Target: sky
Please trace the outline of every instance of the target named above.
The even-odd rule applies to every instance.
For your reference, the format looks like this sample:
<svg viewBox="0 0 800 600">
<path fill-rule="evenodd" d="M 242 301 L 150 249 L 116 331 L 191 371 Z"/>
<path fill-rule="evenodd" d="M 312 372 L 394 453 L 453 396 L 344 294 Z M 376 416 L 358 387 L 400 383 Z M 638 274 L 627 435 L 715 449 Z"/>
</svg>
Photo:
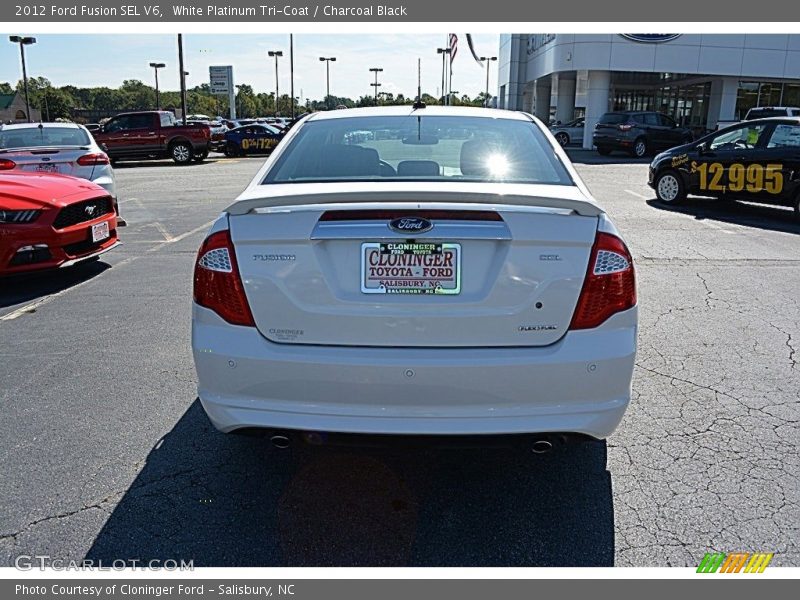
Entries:
<svg viewBox="0 0 800 600">
<path fill-rule="evenodd" d="M 395 34 L 363 35 L 294 34 L 295 68 L 295 95 L 304 103 L 306 98 L 321 99 L 325 96 L 325 63 L 319 61 L 320 56 L 335 56 L 338 61 L 331 63 L 331 94 L 354 98 L 373 93 L 374 74 L 367 71 L 371 66 L 385 69 L 379 75 L 380 91 L 416 96 L 417 86 L 417 59 L 422 58 L 422 91 L 436 96 L 441 86 L 441 57 L 435 49 L 445 45 L 446 33 L 434 35 Z M 126 79 L 138 79 L 152 85 L 154 78 L 149 62 L 164 62 L 168 66 L 159 72 L 160 88 L 174 90 L 179 89 L 177 45 L 177 35 L 145 35 L 40 34 L 24 32 L 37 38 L 36 45 L 25 47 L 28 76 L 44 76 L 56 86 L 71 84 L 80 87 L 104 86 L 117 87 Z M 234 65 L 234 84 L 245 83 L 252 85 L 256 92 L 270 92 L 275 90 L 275 60 L 267 56 L 268 50 L 282 50 L 285 56 L 279 60 L 280 94 L 289 92 L 289 34 L 243 35 L 225 33 L 216 35 L 184 35 L 184 61 L 189 88 L 209 81 L 209 65 Z M 485 70 L 476 63 L 468 49 L 465 34 L 459 34 L 458 51 L 453 64 L 453 90 L 474 97 L 485 89 Z M 11 43 L 0 44 L 0 81 L 15 82 L 22 78 L 18 46 Z M 497 56 L 500 37 L 496 34 L 474 34 L 473 38 L 478 56 Z M 497 62 L 491 62 L 489 91 L 496 94 Z"/>
</svg>

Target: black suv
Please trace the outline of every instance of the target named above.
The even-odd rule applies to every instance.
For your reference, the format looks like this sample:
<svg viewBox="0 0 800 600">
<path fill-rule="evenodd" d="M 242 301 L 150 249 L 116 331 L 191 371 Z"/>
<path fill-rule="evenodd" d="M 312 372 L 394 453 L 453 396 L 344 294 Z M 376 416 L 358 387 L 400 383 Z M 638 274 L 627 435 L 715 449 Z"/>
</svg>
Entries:
<svg viewBox="0 0 800 600">
<path fill-rule="evenodd" d="M 657 112 L 645 111 L 626 111 L 622 112 L 610 112 L 603 115 L 595 128 L 593 135 L 593 142 L 600 154 L 607 155 L 613 150 L 624 150 L 636 157 L 643 157 L 650 153 L 670 148 L 691 142 L 693 138 L 692 133 L 689 129 L 681 127 L 669 116 Z"/>
</svg>

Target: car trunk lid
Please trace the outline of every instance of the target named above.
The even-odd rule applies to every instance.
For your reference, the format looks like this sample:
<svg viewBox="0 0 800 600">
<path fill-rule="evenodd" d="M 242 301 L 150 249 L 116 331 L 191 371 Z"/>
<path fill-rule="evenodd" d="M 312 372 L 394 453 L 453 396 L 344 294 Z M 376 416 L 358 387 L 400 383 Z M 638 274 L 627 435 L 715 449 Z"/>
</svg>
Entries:
<svg viewBox="0 0 800 600">
<path fill-rule="evenodd" d="M 406 201 L 387 200 L 385 190 L 370 193 L 355 186 L 348 194 L 338 192 L 301 194 L 294 188 L 285 195 L 246 199 L 229 208 L 229 224 L 244 287 L 258 330 L 273 342 L 296 344 L 413 347 L 542 346 L 554 343 L 566 333 L 580 293 L 601 210 L 573 188 L 551 189 L 534 196 L 521 194 L 521 190 L 506 189 L 507 194 L 489 193 L 483 184 L 448 199 L 438 192 L 411 191 L 408 184 L 399 184 Z M 404 218 L 425 220 L 433 227 L 426 231 L 392 230 L 391 222 Z"/>
</svg>

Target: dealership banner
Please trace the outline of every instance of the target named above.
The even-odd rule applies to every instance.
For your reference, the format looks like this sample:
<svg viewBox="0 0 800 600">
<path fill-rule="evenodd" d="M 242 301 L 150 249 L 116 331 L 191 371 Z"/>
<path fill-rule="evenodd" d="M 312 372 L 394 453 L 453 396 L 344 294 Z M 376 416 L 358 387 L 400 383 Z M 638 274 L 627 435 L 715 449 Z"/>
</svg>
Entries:
<svg viewBox="0 0 800 600">
<path fill-rule="evenodd" d="M 133 0 L 52 0 L 41 2 L 13 2 L 0 4 L 0 21 L 15 23 L 86 21 L 101 22 L 207 22 L 234 21 L 287 22 L 293 21 L 316 22 L 377 21 L 386 22 L 534 22 L 637 22 L 658 21 L 681 22 L 772 22 L 786 15 L 786 4 L 775 0 L 762 0 L 755 11 L 753 3 L 742 0 L 729 0 L 724 3 L 689 0 L 674 0 L 667 4 L 644 3 L 639 0 L 608 0 L 601 2 L 578 0 L 567 3 L 537 2 L 520 2 L 516 0 L 468 0 L 431 2 L 427 0 L 386 0 L 374 3 L 367 0 L 340 0 L 330 3 L 316 3 L 300 0 L 283 0 L 276 2 L 261 0 L 148 0 L 144 2 Z"/>
<path fill-rule="evenodd" d="M 790 595 L 791 580 L 718 577 L 713 580 L 705 578 L 701 581 L 690 579 L 653 580 L 649 579 L 610 579 L 556 580 L 552 579 L 490 580 L 416 580 L 412 579 L 384 580 L 325 579 L 305 580 L 188 580 L 104 579 L 82 580 L 67 578 L 62 580 L 48 579 L 0 580 L 0 597 L 7 599 L 52 600 L 159 600 L 211 598 L 237 600 L 259 600 L 269 598 L 277 600 L 432 600 L 455 598 L 462 600 L 485 600 L 490 597 L 506 600 L 527 600 L 546 597 L 569 598 L 605 597 L 612 594 L 624 597 L 645 597 L 649 600 L 672 599 L 678 597 L 781 597 Z"/>
</svg>

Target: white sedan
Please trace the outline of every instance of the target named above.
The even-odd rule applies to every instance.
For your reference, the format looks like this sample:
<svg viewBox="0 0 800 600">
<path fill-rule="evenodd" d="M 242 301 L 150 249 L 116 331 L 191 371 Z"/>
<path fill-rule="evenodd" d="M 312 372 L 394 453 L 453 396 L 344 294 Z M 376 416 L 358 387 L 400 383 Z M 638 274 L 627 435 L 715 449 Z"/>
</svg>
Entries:
<svg viewBox="0 0 800 600">
<path fill-rule="evenodd" d="M 283 140 L 247 188 L 215 222 L 200 249 L 195 266 L 192 342 L 200 399 L 212 423 L 224 433 L 259 427 L 273 432 L 276 440 L 297 431 L 385 434 L 532 434 L 546 440 L 554 432 L 604 438 L 617 428 L 630 401 L 638 322 L 634 264 L 621 235 L 594 199 L 547 128 L 528 114 L 485 109 L 407 106 L 318 112 L 300 121 Z"/>
<path fill-rule="evenodd" d="M 20 123 L 0 126 L 0 171 L 17 170 L 40 173 L 54 173 L 86 179 L 103 187 L 113 200 L 116 208 L 117 198 L 115 176 L 108 156 L 98 145 L 91 134 L 84 126 L 73 123 Z"/>
</svg>

